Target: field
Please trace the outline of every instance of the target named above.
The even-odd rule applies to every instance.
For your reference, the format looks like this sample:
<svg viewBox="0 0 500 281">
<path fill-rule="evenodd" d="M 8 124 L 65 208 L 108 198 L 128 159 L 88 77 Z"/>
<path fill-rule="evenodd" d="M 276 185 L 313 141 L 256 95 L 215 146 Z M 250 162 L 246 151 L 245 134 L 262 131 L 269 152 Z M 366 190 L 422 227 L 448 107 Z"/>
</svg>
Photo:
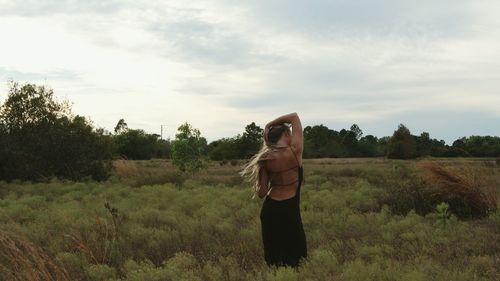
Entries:
<svg viewBox="0 0 500 281">
<path fill-rule="evenodd" d="M 455 178 L 463 179 L 464 185 L 452 185 L 455 190 L 461 186 L 468 191 L 454 191 L 446 187 L 447 182 L 436 176 L 429 176 L 429 166 L 421 165 L 424 161 L 395 161 L 383 159 L 317 159 L 304 161 L 305 177 L 301 198 L 302 217 L 307 237 L 309 256 L 297 270 L 289 268 L 267 268 L 263 259 L 259 217 L 261 200 L 252 198 L 251 186 L 237 175 L 242 162 L 207 163 L 206 168 L 195 174 L 180 174 L 166 161 L 116 161 L 114 175 L 106 182 L 64 182 L 56 180 L 46 183 L 0 182 L 0 280 L 238 280 L 423 280 L 500 280 L 500 212 L 490 207 L 481 209 L 487 201 L 498 205 L 500 190 L 500 162 L 494 159 L 435 159 L 433 163 L 446 170 Z M 449 207 L 440 201 L 450 202 Z"/>
</svg>

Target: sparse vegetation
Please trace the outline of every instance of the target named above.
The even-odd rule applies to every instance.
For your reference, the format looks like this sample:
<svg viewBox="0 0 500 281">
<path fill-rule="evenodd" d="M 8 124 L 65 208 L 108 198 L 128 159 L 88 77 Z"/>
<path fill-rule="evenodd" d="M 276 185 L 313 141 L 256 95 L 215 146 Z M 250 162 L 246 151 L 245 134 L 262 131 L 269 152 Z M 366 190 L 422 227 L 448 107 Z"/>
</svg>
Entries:
<svg viewBox="0 0 500 281">
<path fill-rule="evenodd" d="M 460 210 L 454 207 L 454 201 L 443 197 L 435 198 L 428 190 L 448 190 L 441 186 L 429 187 L 426 169 L 416 162 L 378 159 L 316 159 L 305 161 L 306 180 L 301 199 L 302 216 L 308 240 L 309 257 L 298 270 L 287 268 L 268 268 L 263 261 L 258 215 L 261 201 L 252 199 L 248 187 L 236 174 L 240 166 L 212 164 L 195 174 L 178 173 L 169 161 L 135 161 L 119 160 L 114 173 L 108 182 L 62 182 L 57 180 L 47 183 L 0 182 L 0 280 L 48 280 L 47 276 L 59 280 L 312 280 L 499 280 L 498 264 L 500 215 L 494 209 L 480 218 L 461 220 Z M 440 160 L 435 164 L 456 176 L 471 177 L 458 170 L 471 169 L 476 176 L 493 181 L 497 194 L 500 180 L 499 167 L 472 160 L 462 161 Z M 124 172 L 120 167 L 134 167 L 134 173 Z"/>
</svg>

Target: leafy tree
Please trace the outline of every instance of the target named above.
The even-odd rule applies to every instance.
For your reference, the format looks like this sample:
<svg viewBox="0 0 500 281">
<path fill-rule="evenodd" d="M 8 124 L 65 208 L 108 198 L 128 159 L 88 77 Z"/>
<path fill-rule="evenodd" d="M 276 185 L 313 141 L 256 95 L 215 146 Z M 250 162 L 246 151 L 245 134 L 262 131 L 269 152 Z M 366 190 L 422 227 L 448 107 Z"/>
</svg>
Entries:
<svg viewBox="0 0 500 281">
<path fill-rule="evenodd" d="M 415 141 L 408 128 L 404 125 L 400 124 L 397 130 L 394 131 L 393 135 L 389 141 L 388 154 L 387 154 L 389 158 L 400 159 L 408 159 L 416 157 L 416 146 Z"/>
<path fill-rule="evenodd" d="M 345 148 L 346 152 L 343 156 L 345 156 L 354 157 L 359 156 L 359 151 L 357 146 L 358 142 L 357 135 L 360 131 L 360 129 L 357 133 L 350 130 L 348 130 L 342 129 L 339 133 L 339 135 L 340 141 L 344 148 Z"/>
<path fill-rule="evenodd" d="M 494 136 L 470 136 L 468 137 L 463 137 L 455 141 L 452 146 L 453 148 L 458 149 L 465 151 L 468 155 L 476 157 L 500 157 L 500 137 Z"/>
<path fill-rule="evenodd" d="M 228 160 L 237 159 L 241 158 L 241 154 L 238 147 L 240 143 L 240 137 L 239 135 L 233 138 L 225 138 L 211 142 L 209 146 L 209 155 L 210 159 L 219 161 L 224 160 Z"/>
<path fill-rule="evenodd" d="M 121 134 L 127 131 L 128 130 L 128 126 L 124 119 L 120 119 L 114 129 L 115 134 Z"/>
<path fill-rule="evenodd" d="M 430 155 L 432 147 L 432 142 L 430 138 L 430 136 L 428 132 L 422 132 L 420 136 L 415 138 L 417 154 L 420 156 L 426 156 Z"/>
<path fill-rule="evenodd" d="M 362 137 L 363 133 L 362 131 L 357 124 L 353 124 L 350 128 L 350 131 L 354 133 L 356 139 L 358 140 Z"/>
<path fill-rule="evenodd" d="M 32 84 L 26 84 L 22 85 L 16 82 L 10 82 L 7 100 L 0 106 L 0 140 L 1 144 L 0 149 L 0 179 L 10 180 L 14 179 L 29 180 L 40 180 L 56 176 L 73 180 L 77 180 L 89 177 L 98 180 L 104 179 L 108 176 L 113 148 L 112 139 L 102 130 L 96 130 L 88 120 L 80 116 L 73 116 L 68 102 L 61 102 L 56 100 L 52 89 Z"/>
<path fill-rule="evenodd" d="M 243 133 L 231 138 L 224 138 L 211 142 L 208 146 L 208 154 L 211 160 L 216 160 L 248 159 L 256 153 L 257 153 L 262 144 L 263 138 L 263 129 L 256 125 L 254 121 L 245 127 L 245 131 Z"/>
<path fill-rule="evenodd" d="M 0 113 L 0 117 L 10 133 L 22 130 L 34 125 L 46 124 L 54 124 L 61 117 L 71 115 L 70 105 L 67 101 L 61 102 L 56 100 L 52 89 L 42 86 L 38 86 L 34 84 L 27 84 L 21 85 L 17 82 L 10 81 L 8 97 L 2 106 Z"/>
<path fill-rule="evenodd" d="M 182 171 L 188 171 L 193 172 L 202 168 L 202 157 L 207 146 L 206 139 L 202 137 L 200 131 L 186 122 L 179 127 L 175 138 L 171 144 L 172 156 L 171 154 L 172 164 Z"/>
<path fill-rule="evenodd" d="M 245 127 L 245 131 L 241 137 L 242 138 L 237 138 L 236 142 L 239 144 L 239 148 L 240 154 L 238 158 L 246 159 L 252 157 L 256 153 L 257 153 L 259 149 L 262 144 L 263 138 L 263 129 L 258 126 L 253 122 Z"/>
<path fill-rule="evenodd" d="M 156 147 L 154 157 L 157 158 L 170 158 L 171 144 L 170 139 L 165 140 L 159 138 L 160 136 L 156 134 L 155 133 L 156 139 Z"/>
<path fill-rule="evenodd" d="M 120 119 L 114 129 L 115 133 L 114 138 L 116 145 L 116 154 L 127 159 L 140 160 L 148 160 L 154 157 L 157 158 L 168 158 L 170 153 L 170 141 L 160 139 L 160 135 L 156 134 L 147 134 L 144 130 L 136 129 L 129 129 L 127 124 L 124 119 Z"/>
<path fill-rule="evenodd" d="M 360 155 L 364 157 L 373 157 L 380 156 L 384 155 L 383 151 L 380 149 L 379 142 L 378 138 L 372 135 L 368 135 L 363 137 L 359 140 L 358 145 L 359 155 Z"/>
<path fill-rule="evenodd" d="M 141 160 L 147 160 L 151 159 L 155 154 L 156 156 L 158 137 L 156 135 L 147 134 L 144 130 L 128 129 L 120 134 L 115 136 L 115 140 L 117 152 L 120 156 L 125 157 L 128 159 Z"/>
<path fill-rule="evenodd" d="M 322 125 L 308 126 L 304 128 L 304 158 L 332 157 L 341 157 L 347 154 L 347 152 L 341 140 L 339 132 L 332 130 L 325 126 L 321 124 Z"/>
</svg>

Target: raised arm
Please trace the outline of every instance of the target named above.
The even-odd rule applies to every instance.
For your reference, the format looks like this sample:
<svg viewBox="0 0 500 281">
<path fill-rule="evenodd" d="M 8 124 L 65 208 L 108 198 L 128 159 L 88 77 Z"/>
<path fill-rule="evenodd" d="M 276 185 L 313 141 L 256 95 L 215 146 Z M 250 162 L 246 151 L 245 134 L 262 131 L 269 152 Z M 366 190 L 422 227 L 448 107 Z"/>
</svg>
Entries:
<svg viewBox="0 0 500 281">
<path fill-rule="evenodd" d="M 265 126 L 265 130 L 264 135 L 266 139 L 270 126 L 288 123 L 292 125 L 292 145 L 296 151 L 302 153 L 303 149 L 303 131 L 300 118 L 299 118 L 298 114 L 294 112 L 295 113 L 290 113 L 279 117 L 271 121 Z"/>
</svg>

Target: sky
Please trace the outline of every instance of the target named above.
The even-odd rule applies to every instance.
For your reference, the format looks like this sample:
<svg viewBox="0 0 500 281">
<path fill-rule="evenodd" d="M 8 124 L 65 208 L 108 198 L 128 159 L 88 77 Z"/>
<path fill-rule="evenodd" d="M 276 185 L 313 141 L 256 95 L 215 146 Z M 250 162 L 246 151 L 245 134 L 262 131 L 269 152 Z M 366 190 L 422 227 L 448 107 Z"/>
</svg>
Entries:
<svg viewBox="0 0 500 281">
<path fill-rule="evenodd" d="M 500 1 L 423 0 L 419 1 L 374 0 L 254 0 L 242 1 L 220 0 L 192 1 L 96 0 L 32 0 L 22 1 L 0 0 L 0 103 L 7 97 L 9 80 L 50 86 L 58 98 L 71 101 L 73 113 L 89 117 L 96 126 L 112 131 L 119 119 L 124 118 L 129 127 L 160 134 L 160 126 L 164 128 L 164 138 L 174 137 L 178 125 L 188 122 L 210 141 L 242 133 L 246 125 L 253 122 L 262 127 L 271 119 L 290 112 L 298 112 L 304 126 L 323 124 L 334 130 L 347 129 L 356 122 L 366 135 L 371 134 L 379 137 L 391 135 L 400 123 L 405 124 L 415 136 L 424 131 L 430 133 L 431 138 L 444 139 L 449 145 L 457 138 L 474 135 L 500 135 Z"/>
</svg>

